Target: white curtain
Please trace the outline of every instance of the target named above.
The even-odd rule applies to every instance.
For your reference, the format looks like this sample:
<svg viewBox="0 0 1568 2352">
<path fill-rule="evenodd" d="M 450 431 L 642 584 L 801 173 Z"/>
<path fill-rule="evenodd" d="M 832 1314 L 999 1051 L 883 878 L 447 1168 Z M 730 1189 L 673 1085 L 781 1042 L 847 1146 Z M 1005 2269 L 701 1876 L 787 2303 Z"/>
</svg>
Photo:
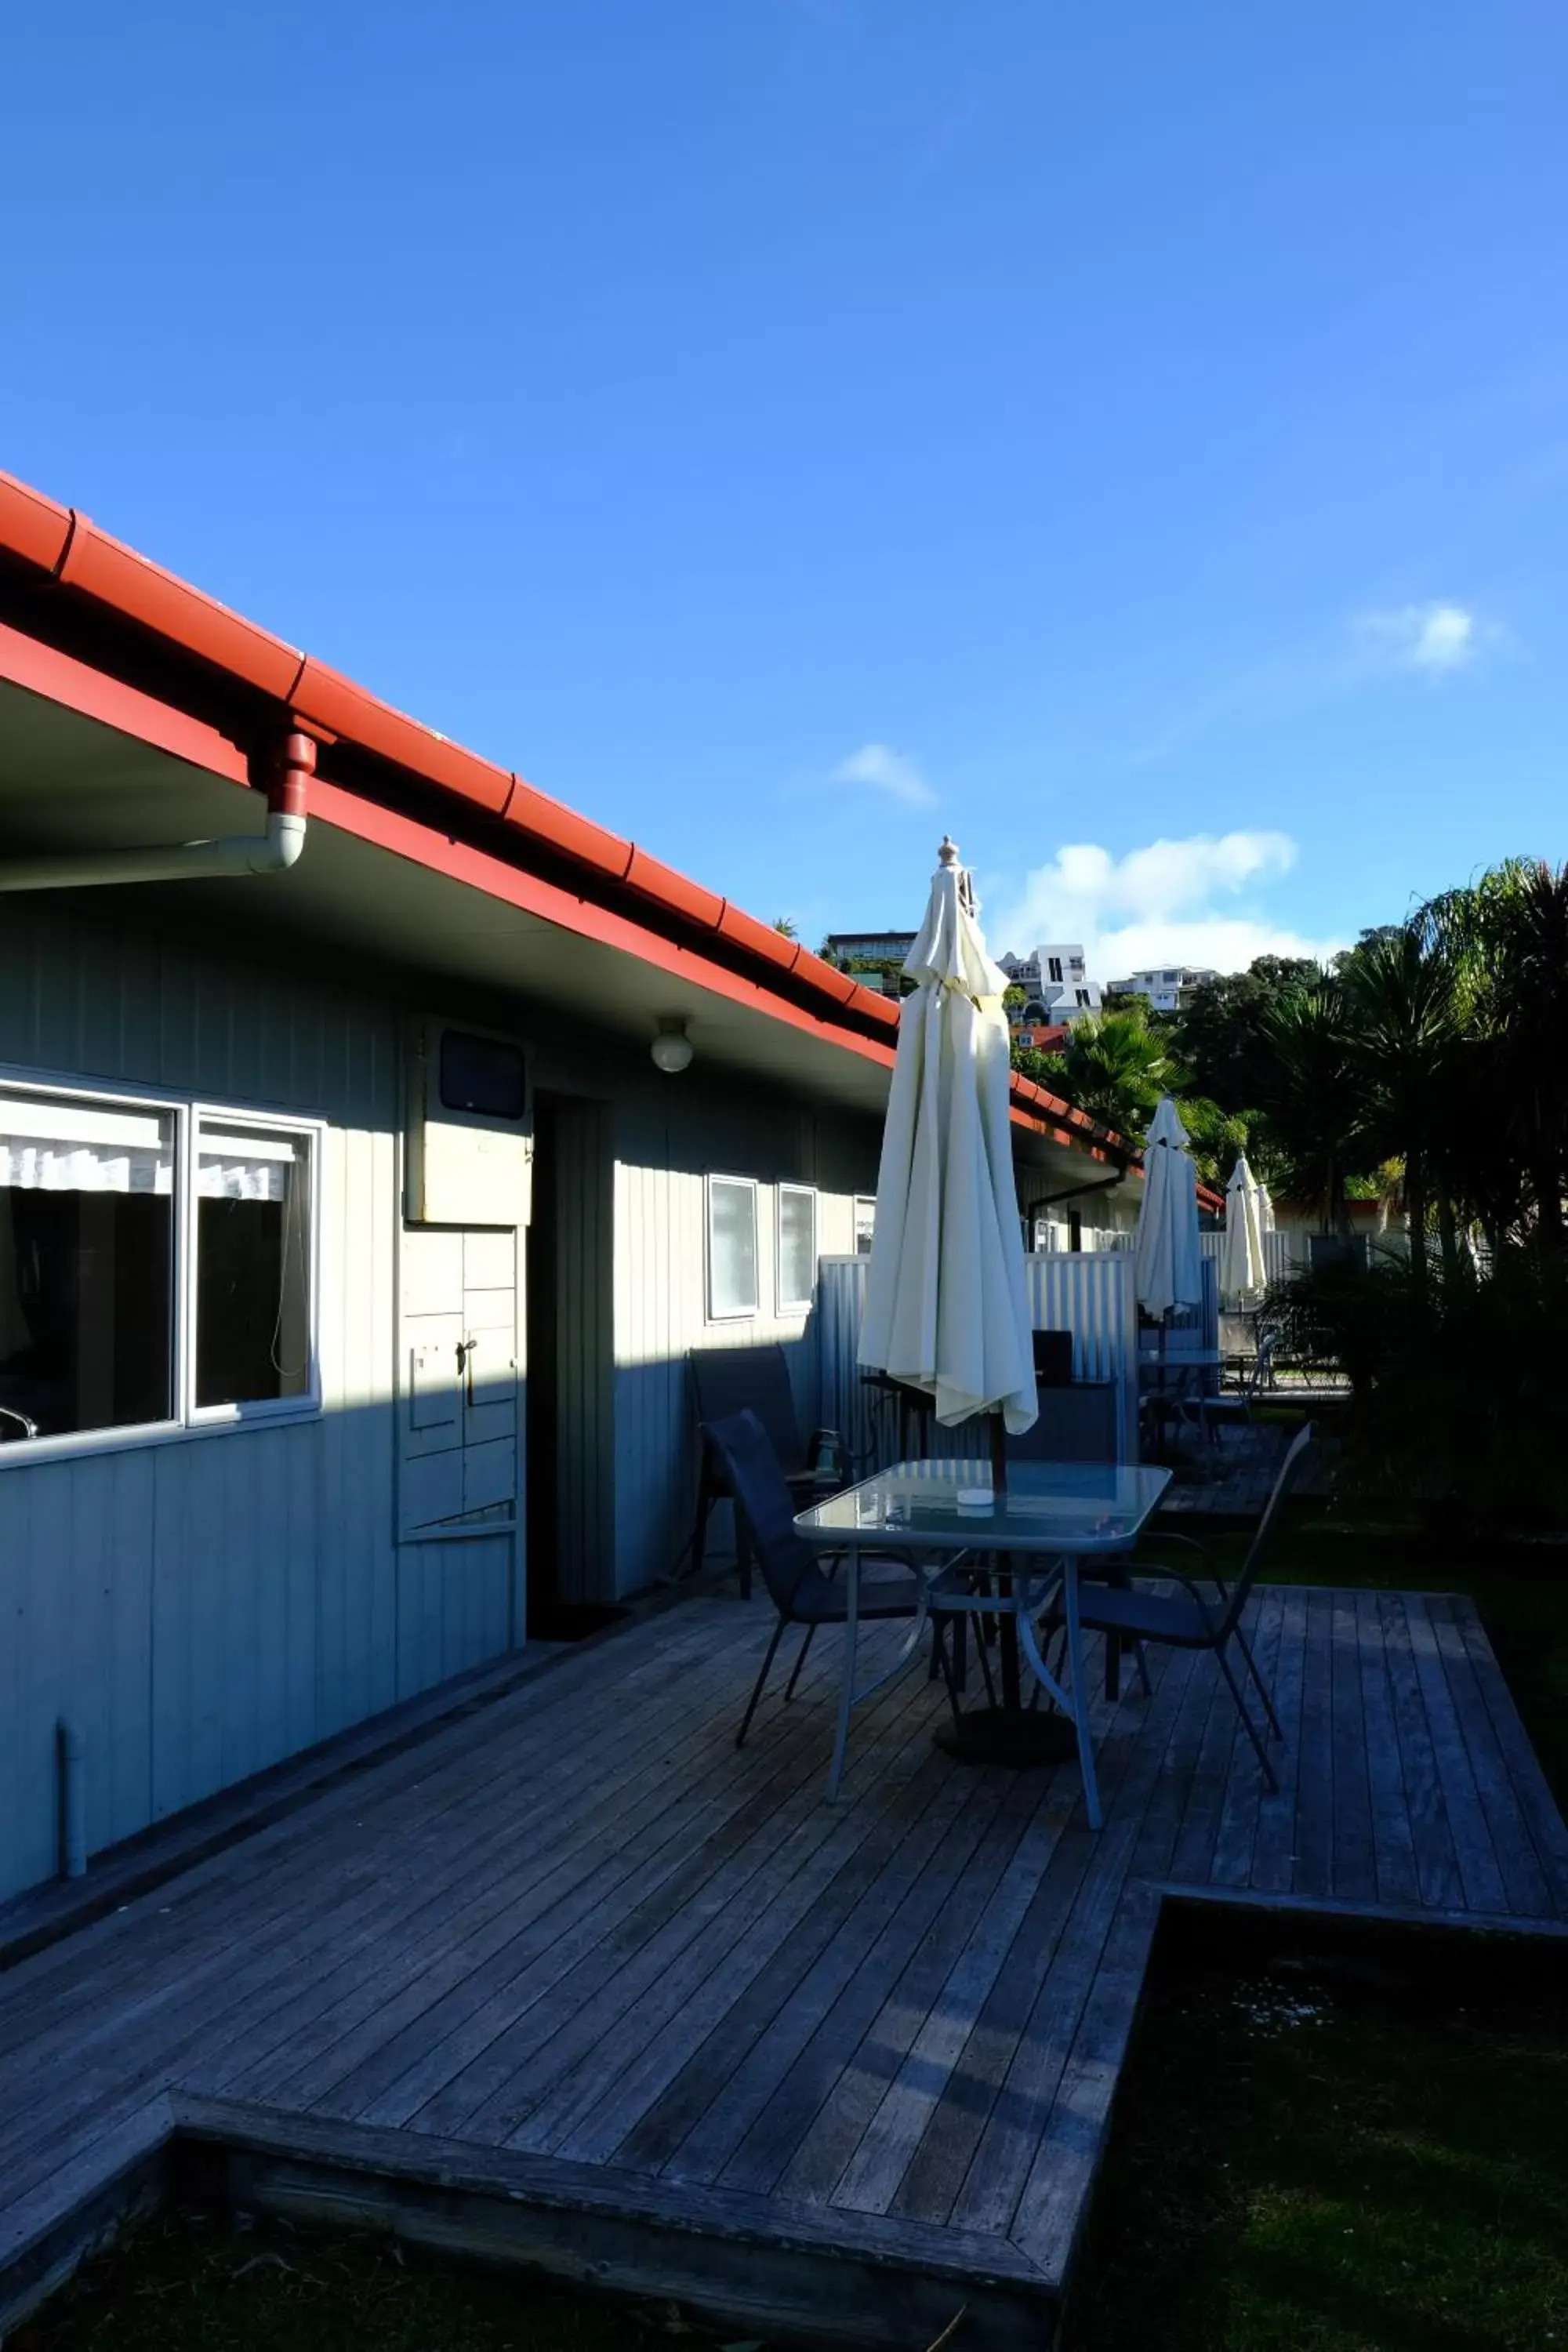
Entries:
<svg viewBox="0 0 1568 2352">
<path fill-rule="evenodd" d="M 172 1194 L 174 1190 L 174 1122 L 165 1114 L 111 1107 L 5 1097 L 0 1099 L 0 1185 L 20 1190 Z"/>
<path fill-rule="evenodd" d="M 291 1170 L 301 1154 L 298 1143 L 287 1136 L 246 1136 L 216 1132 L 204 1129 L 199 1147 L 196 1189 L 199 1197 L 283 1202 L 288 1199 Z"/>
<path fill-rule="evenodd" d="M 171 1114 L 108 1105 L 0 1096 L 0 1187 L 31 1191 L 174 1194 L 175 1121 Z M 260 1134 L 204 1126 L 199 1136 L 196 1189 L 199 1197 L 287 1202 L 292 1171 L 304 1157 L 304 1140 L 286 1134 Z"/>
</svg>

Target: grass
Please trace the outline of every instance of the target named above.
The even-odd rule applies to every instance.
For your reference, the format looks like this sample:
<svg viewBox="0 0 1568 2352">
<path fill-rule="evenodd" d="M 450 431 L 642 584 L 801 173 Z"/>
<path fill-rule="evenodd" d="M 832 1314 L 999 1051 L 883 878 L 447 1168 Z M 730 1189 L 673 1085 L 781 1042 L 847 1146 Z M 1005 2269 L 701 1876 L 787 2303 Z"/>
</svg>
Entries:
<svg viewBox="0 0 1568 2352">
<path fill-rule="evenodd" d="M 1158 1965 L 1126 2079 L 1065 2334 L 1066 2352 L 1548 2352 L 1568 2337 L 1568 2000 L 1539 1988 L 1500 1990 L 1495 1974 L 1456 1982 L 1429 1959 L 1392 1972 L 1329 1961 L 1304 1965 L 1277 1949 L 1247 1962 L 1209 1933 L 1204 1948 Z"/>
<path fill-rule="evenodd" d="M 713 2352 L 727 2340 L 668 2306 L 652 2310 L 577 2293 L 529 2274 L 436 2263 L 384 2238 L 290 2230 L 281 2223 L 236 2231 L 175 2213 L 143 2222 L 86 2268 L 41 2316 L 7 2341 L 7 2352 L 657 2352 L 684 2344 L 693 2352 Z M 760 2345 L 737 2346 L 733 2352 L 763 2352 Z"/>
</svg>

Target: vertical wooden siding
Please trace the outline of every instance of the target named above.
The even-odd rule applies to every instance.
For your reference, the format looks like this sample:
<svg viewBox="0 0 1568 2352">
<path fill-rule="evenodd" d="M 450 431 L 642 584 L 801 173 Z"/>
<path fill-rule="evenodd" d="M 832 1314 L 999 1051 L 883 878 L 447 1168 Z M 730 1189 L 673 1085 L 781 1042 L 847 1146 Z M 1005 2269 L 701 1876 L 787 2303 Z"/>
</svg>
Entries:
<svg viewBox="0 0 1568 2352">
<path fill-rule="evenodd" d="M 506 1647 L 510 1562 L 505 1543 L 395 1546 L 392 1385 L 401 1039 L 398 1008 L 374 998 L 62 911 L 10 900 L 0 926 L 0 1064 L 82 1081 L 144 1085 L 191 1097 L 317 1114 L 329 1122 L 321 1175 L 322 1417 L 310 1423 L 210 1434 L 0 1470 L 0 1896 L 37 1882 L 55 1869 L 55 1722 L 67 1713 L 86 1731 L 89 1845 L 95 1850 Z"/>
<path fill-rule="evenodd" d="M 696 1433 L 688 1360 L 693 1349 L 782 1343 L 786 1349 L 803 1429 L 820 1418 L 815 1310 L 780 1315 L 776 1309 L 776 1194 L 779 1182 L 802 1182 L 816 1189 L 818 1256 L 853 1250 L 855 1196 L 874 1192 L 879 1132 L 877 1123 L 851 1114 L 823 1113 L 741 1087 L 703 1096 L 679 1080 L 618 1107 L 615 1179 L 616 1553 L 619 1591 L 633 1591 L 674 1570 L 689 1533 L 696 1483 Z M 758 1182 L 759 1312 L 752 1318 L 710 1322 L 707 1316 L 705 1176 L 710 1172 L 754 1177 Z"/>
</svg>

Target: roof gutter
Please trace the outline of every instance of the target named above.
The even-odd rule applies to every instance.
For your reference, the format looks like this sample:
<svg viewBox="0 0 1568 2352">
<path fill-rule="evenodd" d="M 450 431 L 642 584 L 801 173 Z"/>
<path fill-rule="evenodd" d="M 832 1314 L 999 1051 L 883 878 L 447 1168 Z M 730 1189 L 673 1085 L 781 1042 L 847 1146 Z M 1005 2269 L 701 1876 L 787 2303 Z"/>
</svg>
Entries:
<svg viewBox="0 0 1568 2352">
<path fill-rule="evenodd" d="M 315 766 L 315 745 L 309 736 L 293 732 L 284 738 L 268 787 L 268 813 L 264 833 L 174 845 L 89 852 L 34 860 L 0 861 L 0 894 L 274 874 L 290 870 L 304 851 L 307 826 L 306 786 Z"/>
<path fill-rule="evenodd" d="M 329 667 L 262 629 L 98 529 L 88 518 L 0 472 L 0 550 L 26 583 L 27 625 L 57 644 L 89 635 L 88 657 L 106 667 L 103 614 L 147 636 L 109 640 L 109 673 L 170 695 L 168 648 L 201 666 L 196 707 L 237 704 L 247 723 L 285 719 L 329 746 L 329 775 L 362 792 L 363 754 L 399 772 L 370 779 L 371 793 L 397 806 L 399 791 L 435 795 L 440 828 L 490 856 L 531 849 L 588 901 L 657 919 L 675 940 L 693 941 L 773 995 L 890 1051 L 897 1038 L 899 1006 L 739 908 L 529 783 L 392 708 Z M 1012 1118 L 1060 1142 L 1136 1169 L 1137 1150 L 1090 1117 L 1016 1072 L 1011 1082 Z M 224 861 L 215 871 L 258 870 Z"/>
</svg>

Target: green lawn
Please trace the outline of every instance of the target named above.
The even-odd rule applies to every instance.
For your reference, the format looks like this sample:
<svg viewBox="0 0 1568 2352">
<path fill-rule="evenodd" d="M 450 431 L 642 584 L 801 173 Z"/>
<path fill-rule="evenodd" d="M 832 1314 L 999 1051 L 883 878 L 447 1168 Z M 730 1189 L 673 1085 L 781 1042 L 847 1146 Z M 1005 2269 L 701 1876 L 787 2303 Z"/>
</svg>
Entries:
<svg viewBox="0 0 1568 2352">
<path fill-rule="evenodd" d="M 1568 2342 L 1568 2000 L 1535 1987 L 1507 1992 L 1469 1972 L 1469 1983 L 1401 1968 L 1385 1979 L 1347 1969 L 1220 1953 L 1211 1934 L 1205 1954 L 1173 1959 L 1157 1969 L 1123 2089 L 1066 2334 L 1064 2352 L 1546 2352 Z"/>
</svg>

